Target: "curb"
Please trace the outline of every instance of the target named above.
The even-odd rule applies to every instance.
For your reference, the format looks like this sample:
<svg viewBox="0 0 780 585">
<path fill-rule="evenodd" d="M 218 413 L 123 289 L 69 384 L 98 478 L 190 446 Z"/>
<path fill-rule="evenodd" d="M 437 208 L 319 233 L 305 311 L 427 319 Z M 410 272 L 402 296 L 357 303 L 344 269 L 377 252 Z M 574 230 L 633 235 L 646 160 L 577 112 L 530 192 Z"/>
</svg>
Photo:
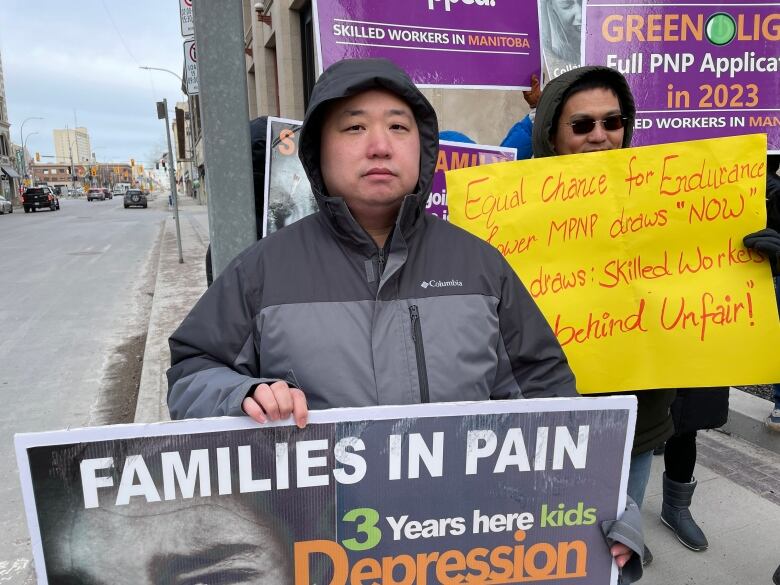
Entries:
<svg viewBox="0 0 780 585">
<path fill-rule="evenodd" d="M 780 454 L 780 433 L 771 432 L 765 425 L 765 420 L 772 409 L 772 402 L 752 395 L 736 388 L 732 387 L 729 394 L 729 409 L 728 422 L 721 428 L 724 432 L 738 437 L 763 448 Z"/>
</svg>

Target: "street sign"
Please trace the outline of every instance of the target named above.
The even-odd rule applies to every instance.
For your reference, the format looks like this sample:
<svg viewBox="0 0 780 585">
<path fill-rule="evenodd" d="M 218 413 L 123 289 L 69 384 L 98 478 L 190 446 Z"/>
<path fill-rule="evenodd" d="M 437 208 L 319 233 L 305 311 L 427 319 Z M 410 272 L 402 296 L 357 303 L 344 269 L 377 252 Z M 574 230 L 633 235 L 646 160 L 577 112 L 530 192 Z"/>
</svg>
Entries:
<svg viewBox="0 0 780 585">
<path fill-rule="evenodd" d="M 185 37 L 192 37 L 194 34 L 194 22 L 192 8 L 192 0 L 180 0 L 180 12 L 181 34 Z"/>
<path fill-rule="evenodd" d="M 199 86 L 195 40 L 188 40 L 183 43 L 184 50 L 187 91 L 188 95 L 195 95 L 199 93 Z"/>
</svg>

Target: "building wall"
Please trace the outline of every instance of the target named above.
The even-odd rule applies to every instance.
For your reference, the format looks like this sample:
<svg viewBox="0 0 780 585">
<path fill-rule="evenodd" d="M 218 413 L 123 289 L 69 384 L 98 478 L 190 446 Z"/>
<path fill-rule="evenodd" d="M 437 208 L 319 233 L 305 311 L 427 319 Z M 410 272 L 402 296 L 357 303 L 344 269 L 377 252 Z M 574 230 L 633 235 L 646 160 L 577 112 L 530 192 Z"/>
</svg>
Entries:
<svg viewBox="0 0 780 585">
<path fill-rule="evenodd" d="M 262 16 L 271 16 L 271 23 L 259 22 L 254 0 L 242 0 L 244 8 L 245 47 L 248 89 L 250 96 L 250 116 L 271 115 L 300 120 L 305 115 L 304 64 L 302 42 L 301 13 L 309 9 L 310 0 L 265 0 L 261 3 L 265 9 Z M 441 130 L 455 130 L 465 133 L 478 143 L 495 145 L 500 143 L 511 126 L 528 114 L 528 107 L 520 91 L 487 90 L 425 89 L 423 91 L 436 110 Z"/>
<path fill-rule="evenodd" d="M 1 54 L 0 57 L 0 165 L 11 168 L 16 167 L 10 134 L 10 124 L 8 120 L 7 104 L 5 94 L 4 79 Z M 19 184 L 17 180 L 9 178 L 0 170 L 0 194 L 13 203 L 18 203 L 18 190 Z"/>
<path fill-rule="evenodd" d="M 109 187 L 118 182 L 132 182 L 134 174 L 128 163 L 99 163 L 87 165 L 74 165 L 73 170 L 77 179 L 74 183 L 78 186 L 85 183 Z M 35 183 L 46 183 L 52 186 L 70 186 L 73 182 L 71 178 L 69 164 L 64 163 L 58 164 L 37 164 L 30 166 Z M 91 174 L 91 169 L 95 169 L 95 176 Z"/>
<path fill-rule="evenodd" d="M 87 163 L 91 162 L 91 144 L 87 128 L 83 127 L 79 127 L 74 129 L 57 129 L 53 130 L 53 136 L 55 151 L 56 163 L 70 163 L 71 157 L 74 163 Z"/>
</svg>

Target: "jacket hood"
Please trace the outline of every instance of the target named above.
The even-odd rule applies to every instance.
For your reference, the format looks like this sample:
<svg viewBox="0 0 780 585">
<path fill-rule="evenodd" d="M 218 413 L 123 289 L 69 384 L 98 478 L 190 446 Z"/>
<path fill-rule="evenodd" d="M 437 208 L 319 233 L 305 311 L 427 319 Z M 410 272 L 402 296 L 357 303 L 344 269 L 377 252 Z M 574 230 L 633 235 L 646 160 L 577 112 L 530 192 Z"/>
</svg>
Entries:
<svg viewBox="0 0 780 585">
<path fill-rule="evenodd" d="M 593 77 L 603 81 L 615 91 L 619 99 L 623 115 L 629 117 L 633 121 L 636 114 L 635 102 L 629 86 L 623 75 L 611 68 L 600 66 L 587 66 L 574 69 L 564 73 L 549 82 L 544 90 L 537 106 L 532 135 L 533 153 L 536 158 L 556 155 L 551 138 L 551 132 L 557 124 L 564 101 L 569 95 L 569 91 L 572 86 L 584 79 Z M 633 123 L 629 123 L 625 128 L 622 148 L 630 147 L 633 134 Z"/>
<path fill-rule="evenodd" d="M 388 60 L 382 59 L 341 60 L 327 69 L 320 77 L 314 87 L 303 123 L 299 144 L 299 155 L 320 208 L 340 232 L 353 231 L 355 227 L 347 224 L 354 223 L 342 197 L 332 197 L 328 194 L 321 174 L 320 161 L 320 138 L 324 114 L 329 104 L 340 99 L 353 96 L 372 89 L 383 89 L 392 92 L 409 105 L 415 117 L 420 137 L 420 174 L 415 192 L 406 197 L 400 210 L 398 224 L 404 230 L 412 226 L 422 214 L 431 189 L 438 153 L 438 123 L 434 109 L 404 71 Z"/>
</svg>

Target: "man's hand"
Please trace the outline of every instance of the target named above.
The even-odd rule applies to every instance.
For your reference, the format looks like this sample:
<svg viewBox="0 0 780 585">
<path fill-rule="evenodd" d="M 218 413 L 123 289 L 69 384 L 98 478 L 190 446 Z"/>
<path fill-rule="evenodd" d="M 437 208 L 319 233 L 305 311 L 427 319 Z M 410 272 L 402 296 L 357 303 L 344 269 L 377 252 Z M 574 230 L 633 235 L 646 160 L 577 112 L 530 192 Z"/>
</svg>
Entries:
<svg viewBox="0 0 780 585">
<path fill-rule="evenodd" d="M 534 74 L 531 77 L 531 87 L 530 91 L 523 91 L 523 95 L 530 108 L 536 108 L 537 105 L 541 96 L 541 92 L 539 80 L 538 76 Z"/>
<path fill-rule="evenodd" d="M 623 568 L 630 558 L 633 553 L 633 551 L 625 545 L 621 543 L 616 543 L 611 546 L 610 551 L 616 563 L 619 568 Z"/>
<path fill-rule="evenodd" d="M 259 423 L 265 423 L 269 421 L 283 420 L 292 415 L 296 425 L 300 428 L 304 428 L 307 422 L 308 410 L 307 402 L 303 391 L 297 388 L 291 388 L 285 381 L 278 381 L 271 384 L 259 384 L 252 393 L 243 400 L 242 408 L 246 414 Z"/>
</svg>

